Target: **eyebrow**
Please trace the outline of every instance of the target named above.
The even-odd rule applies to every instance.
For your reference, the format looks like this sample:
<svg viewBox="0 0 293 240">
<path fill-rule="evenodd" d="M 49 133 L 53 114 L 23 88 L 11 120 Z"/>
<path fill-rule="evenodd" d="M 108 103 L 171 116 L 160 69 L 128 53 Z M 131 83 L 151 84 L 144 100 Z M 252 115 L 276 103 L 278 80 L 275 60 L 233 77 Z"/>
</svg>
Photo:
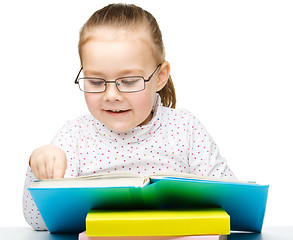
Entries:
<svg viewBox="0 0 293 240">
<path fill-rule="evenodd" d="M 122 77 L 126 75 L 133 74 L 135 73 L 137 75 L 136 73 L 140 74 L 138 75 L 143 75 L 145 73 L 144 70 L 140 69 L 126 69 L 121 71 L 116 74 L 117 76 Z M 99 71 L 91 70 L 84 70 L 84 74 L 87 75 L 101 76 L 105 76 L 105 74 Z"/>
<path fill-rule="evenodd" d="M 84 74 L 87 75 L 103 75 L 103 73 L 96 71 L 88 70 L 84 70 Z"/>
</svg>

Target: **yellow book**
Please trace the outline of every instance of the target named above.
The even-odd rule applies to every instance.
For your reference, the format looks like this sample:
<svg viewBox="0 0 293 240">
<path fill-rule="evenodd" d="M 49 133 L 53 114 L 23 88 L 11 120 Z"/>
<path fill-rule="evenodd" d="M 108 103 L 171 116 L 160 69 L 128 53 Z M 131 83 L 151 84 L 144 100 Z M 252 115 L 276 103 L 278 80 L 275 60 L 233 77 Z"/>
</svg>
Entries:
<svg viewBox="0 0 293 240">
<path fill-rule="evenodd" d="M 230 234 L 230 217 L 223 209 L 219 208 L 214 209 L 172 210 L 139 210 L 121 211 L 99 210 L 93 210 L 89 212 L 86 218 L 86 232 L 88 237 L 101 236 L 172 236 L 195 235 L 226 235 Z"/>
</svg>

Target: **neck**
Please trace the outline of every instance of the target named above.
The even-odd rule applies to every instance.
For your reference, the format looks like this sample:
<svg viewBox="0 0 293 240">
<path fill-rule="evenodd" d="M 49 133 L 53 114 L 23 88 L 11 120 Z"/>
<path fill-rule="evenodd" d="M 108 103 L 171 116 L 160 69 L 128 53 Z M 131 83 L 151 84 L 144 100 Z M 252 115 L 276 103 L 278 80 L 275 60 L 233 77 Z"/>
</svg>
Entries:
<svg viewBox="0 0 293 240">
<path fill-rule="evenodd" d="M 150 122 L 153 117 L 153 110 L 152 110 L 149 115 L 143 122 L 138 125 L 139 126 L 145 125 L 149 122 Z"/>
</svg>

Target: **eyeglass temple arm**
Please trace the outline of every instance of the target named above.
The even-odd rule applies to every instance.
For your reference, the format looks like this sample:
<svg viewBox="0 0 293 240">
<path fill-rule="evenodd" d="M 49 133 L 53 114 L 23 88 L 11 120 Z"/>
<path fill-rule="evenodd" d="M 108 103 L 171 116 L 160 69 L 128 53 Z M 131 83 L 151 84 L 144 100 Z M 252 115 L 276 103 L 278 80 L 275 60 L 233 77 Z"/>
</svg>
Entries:
<svg viewBox="0 0 293 240">
<path fill-rule="evenodd" d="M 151 75 L 148 79 L 144 80 L 146 82 L 150 81 L 151 79 L 156 73 L 159 69 L 163 63 L 162 63 L 158 65 L 156 69 Z"/>
<path fill-rule="evenodd" d="M 77 76 L 74 82 L 76 84 L 78 84 L 78 79 L 81 72 L 83 68 L 82 66 L 80 70 L 81 71 L 79 71 Z"/>
</svg>

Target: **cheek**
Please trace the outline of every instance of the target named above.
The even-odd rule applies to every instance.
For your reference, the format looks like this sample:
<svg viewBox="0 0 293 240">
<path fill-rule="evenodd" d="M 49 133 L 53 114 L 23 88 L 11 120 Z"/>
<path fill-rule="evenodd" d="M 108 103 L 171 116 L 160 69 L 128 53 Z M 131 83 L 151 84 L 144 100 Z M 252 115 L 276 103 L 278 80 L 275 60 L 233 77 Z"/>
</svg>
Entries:
<svg viewBox="0 0 293 240">
<path fill-rule="evenodd" d="M 84 94 L 87 105 L 89 109 L 89 110 L 93 109 L 97 107 L 99 102 L 99 98 L 97 94 L 86 93 Z"/>
<path fill-rule="evenodd" d="M 134 108 L 139 112 L 143 114 L 143 113 L 148 114 L 151 110 L 153 105 L 154 97 L 150 92 L 146 91 L 141 91 L 143 92 L 135 93 L 135 95 L 131 96 L 132 100 L 131 101 Z"/>
</svg>

